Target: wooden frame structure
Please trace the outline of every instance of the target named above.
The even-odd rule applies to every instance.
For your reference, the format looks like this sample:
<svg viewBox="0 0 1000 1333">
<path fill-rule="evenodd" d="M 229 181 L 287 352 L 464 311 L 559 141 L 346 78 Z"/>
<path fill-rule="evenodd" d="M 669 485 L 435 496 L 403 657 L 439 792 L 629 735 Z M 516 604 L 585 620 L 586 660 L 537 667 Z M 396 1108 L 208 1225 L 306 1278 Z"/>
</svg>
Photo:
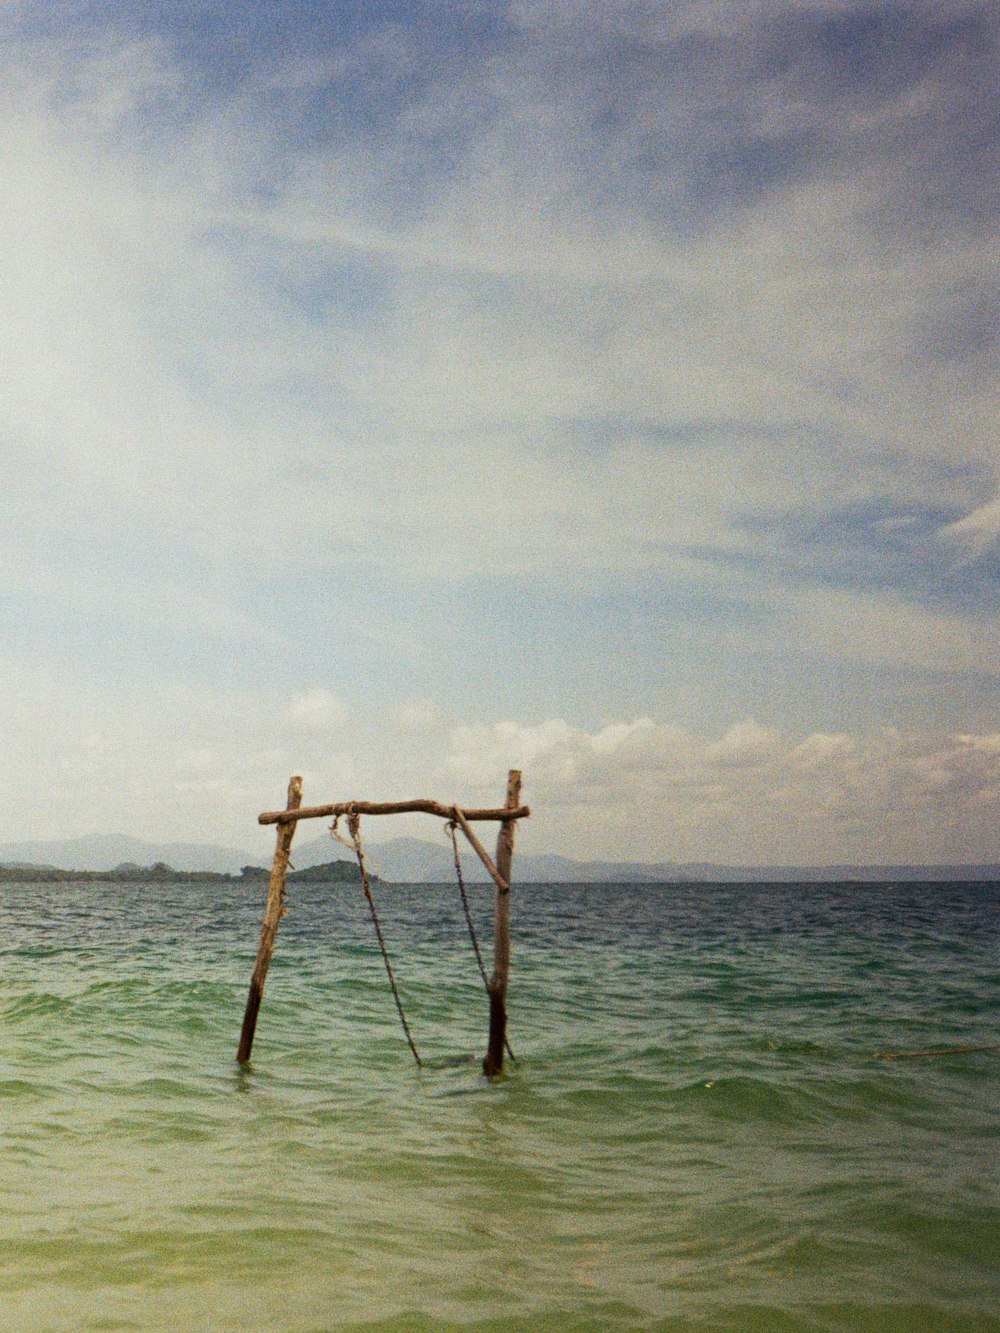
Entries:
<svg viewBox="0 0 1000 1333">
<path fill-rule="evenodd" d="M 488 1077 L 502 1072 L 506 1033 L 506 1000 L 510 953 L 510 886 L 516 821 L 530 816 L 530 808 L 520 803 L 521 771 L 511 770 L 508 776 L 505 805 L 496 808 L 470 809 L 426 799 L 384 803 L 357 801 L 302 807 L 302 778 L 294 775 L 289 783 L 285 809 L 259 814 L 258 823 L 277 825 L 276 847 L 271 871 L 257 957 L 251 979 L 236 1060 L 245 1065 L 250 1059 L 259 1009 L 281 917 L 285 910 L 286 882 L 291 846 L 297 824 L 304 819 L 425 812 L 454 822 L 476 852 L 495 885 L 494 965 L 488 984 L 490 1007 L 488 1045 L 482 1068 Z M 471 827 L 472 822 L 500 822 L 494 862 Z"/>
</svg>

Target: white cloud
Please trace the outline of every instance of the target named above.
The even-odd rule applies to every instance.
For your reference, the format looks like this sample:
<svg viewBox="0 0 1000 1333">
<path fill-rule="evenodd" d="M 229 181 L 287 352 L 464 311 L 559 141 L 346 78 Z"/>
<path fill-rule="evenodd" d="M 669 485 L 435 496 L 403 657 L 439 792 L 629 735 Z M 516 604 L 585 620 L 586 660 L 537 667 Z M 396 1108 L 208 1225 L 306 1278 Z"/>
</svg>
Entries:
<svg viewBox="0 0 1000 1333">
<path fill-rule="evenodd" d="M 969 747 L 973 752 L 994 759 L 1000 757 L 1000 733 L 981 735 L 974 735 L 960 734 L 955 737 L 956 742 L 960 745 Z"/>
<path fill-rule="evenodd" d="M 648 860 L 718 860 L 732 862 L 971 862 L 997 859 L 996 819 L 1000 814 L 1000 745 L 995 736 L 905 734 L 886 729 L 863 737 L 817 732 L 797 739 L 749 719 L 733 725 L 718 741 L 646 720 L 613 725 L 592 734 L 555 719 L 531 727 L 510 722 L 454 729 L 446 767 L 482 797 L 508 763 L 524 769 L 527 797 L 534 807 L 533 828 L 522 832 L 531 843 L 592 856 L 613 855 Z M 635 741 L 641 737 L 643 760 L 637 765 Z"/>
<path fill-rule="evenodd" d="M 773 728 L 761 727 L 753 717 L 730 727 L 721 739 L 709 747 L 708 755 L 712 763 L 724 767 L 754 767 L 778 753 L 780 739 L 778 733 Z"/>
<path fill-rule="evenodd" d="M 890 592 L 862 588 L 846 590 L 807 588 L 786 593 L 787 606 L 795 612 L 788 640 L 804 652 L 846 661 L 875 663 L 894 668 L 976 673 L 992 678 L 996 671 L 996 646 L 1000 624 L 998 614 L 985 610 L 971 617 L 958 608 L 943 604 L 919 607 Z"/>
<path fill-rule="evenodd" d="M 831 734 L 816 732 L 808 736 L 794 748 L 790 756 L 793 763 L 806 771 L 815 772 L 820 771 L 832 764 L 849 759 L 855 754 L 857 747 L 854 738 L 842 733 Z"/>
<path fill-rule="evenodd" d="M 341 728 L 350 714 L 344 703 L 328 690 L 322 687 L 314 687 L 294 696 L 284 710 L 284 718 L 290 728 L 297 732 L 313 732 L 326 733 Z"/>
<path fill-rule="evenodd" d="M 505 721 L 489 725 L 478 724 L 456 727 L 451 736 L 451 747 L 446 760 L 447 768 L 457 781 L 481 792 L 500 773 L 505 774 L 509 769 L 533 767 L 542 778 L 561 786 L 576 780 L 581 762 L 590 749 L 590 738 L 583 731 L 558 719 L 531 726 Z"/>
<path fill-rule="evenodd" d="M 657 545 L 720 539 L 729 511 L 812 490 L 866 486 L 856 452 L 804 445 L 795 430 L 817 420 L 842 436 L 948 460 L 992 459 L 995 406 L 991 394 L 909 373 L 897 354 L 902 331 L 945 290 L 986 262 L 966 237 L 943 256 L 874 251 L 859 228 L 883 182 L 801 179 L 709 235 L 677 238 L 627 203 L 612 214 L 589 205 L 572 152 L 553 153 L 549 131 L 511 137 L 516 124 L 576 126 L 585 90 L 553 89 L 543 69 L 498 68 L 496 111 L 473 125 L 455 171 L 432 187 L 420 210 L 390 222 L 372 203 L 393 155 L 339 141 L 322 152 L 297 150 L 262 122 L 253 79 L 273 87 L 274 69 L 255 75 L 229 103 L 200 112 L 167 43 L 103 44 L 15 48 L 23 72 L 6 104 L 3 319 L 6 392 L 0 392 L 0 427 L 53 478 L 61 511 L 141 520 L 148 534 L 179 533 L 208 558 L 290 571 L 300 559 L 365 560 L 404 572 L 417 552 L 428 571 L 449 576 L 503 559 L 517 573 L 592 568 L 671 573 L 674 556 Z M 383 265 L 385 311 L 369 328 L 313 316 L 279 290 L 286 276 L 304 290 L 358 261 Z M 718 422 L 711 455 L 615 438 L 614 417 L 659 423 Z M 176 121 L 169 156 L 125 148 L 119 133 L 136 107 L 164 107 Z M 599 448 L 553 448 L 553 422 L 609 422 Z M 244 175 L 251 162 L 273 173 L 267 207 L 247 204 Z M 451 117 L 475 90 L 478 69 L 448 93 Z M 306 83 L 332 77 L 309 57 Z M 67 82 L 76 93 L 55 112 L 51 103 Z M 712 19 L 692 10 L 683 24 Z"/>
<path fill-rule="evenodd" d="M 247 810 L 299 768 L 316 790 L 457 784 L 494 798 L 508 766 L 520 763 L 541 797 L 543 836 L 594 843 L 593 810 L 608 802 L 621 853 L 751 855 L 766 836 L 788 849 L 876 845 L 875 810 L 886 811 L 886 839 L 986 846 L 971 811 L 992 809 L 989 738 L 972 735 L 995 698 L 997 616 L 956 603 L 919 608 L 905 592 L 785 586 L 755 569 L 741 514 L 899 494 L 942 512 L 945 531 L 983 550 L 995 536 L 995 382 L 963 356 L 934 362 L 913 352 L 938 310 L 992 274 L 993 252 L 973 223 L 901 236 L 891 211 L 930 179 L 935 131 L 957 123 L 941 71 L 877 106 L 830 104 L 750 69 L 762 33 L 784 31 L 771 0 L 738 7 L 747 43 L 733 42 L 734 5 L 713 3 L 518 7 L 530 42 L 491 50 L 487 66 L 450 65 L 375 135 L 310 135 L 309 108 L 349 79 L 404 78 L 418 56 L 405 36 L 247 68 L 235 93 L 197 82 L 168 39 L 129 43 L 119 36 L 6 43 L 0 56 L 0 447 L 5 468 L 2 590 L 37 673 L 19 673 L 8 772 L 43 774 L 79 827 L 132 814 L 114 792 L 128 788 L 149 830 L 188 820 L 195 784 L 233 838 Z M 654 719 L 679 713 L 673 673 L 694 658 L 752 654 L 978 676 L 983 698 L 951 704 L 957 740 L 817 733 L 793 739 L 750 718 L 732 726 L 719 699 L 710 739 Z M 458 726 L 442 754 L 448 719 L 464 718 L 494 643 L 482 608 L 447 635 L 397 609 L 411 594 L 495 582 L 549 597 L 552 671 L 491 701 L 491 715 L 522 716 L 526 697 L 548 721 Z M 691 158 L 747 123 L 778 137 L 804 126 L 825 144 L 808 165 L 730 207 L 676 195 Z M 636 635 L 622 613 L 605 628 L 609 656 L 643 638 L 644 695 L 609 706 L 596 672 L 585 680 L 559 609 L 593 588 L 642 586 L 656 608 Z M 659 58 L 658 42 L 720 37 L 718 70 L 699 89 Z M 118 633 L 99 681 L 72 681 L 51 664 L 101 639 L 110 623 Z M 557 31 L 564 25 L 637 45 L 617 71 Z M 713 624 L 698 604 L 729 598 L 762 613 Z M 800 717 L 828 716 L 805 674 L 793 683 Z M 261 683 L 241 694 L 227 685 L 227 650 Z M 432 702 L 419 697 L 451 670 L 459 640 L 464 667 Z M 46 690 L 68 724 L 57 731 L 33 702 Z M 737 711 L 769 715 L 767 689 Z M 563 55 L 581 77 L 552 78 Z M 838 0 L 801 14 L 849 12 Z"/>
<path fill-rule="evenodd" d="M 393 717 L 396 724 L 402 732 L 419 735 L 436 732 L 443 724 L 443 714 L 437 703 L 430 699 L 420 699 L 401 702 L 393 709 Z"/>
<path fill-rule="evenodd" d="M 1000 819 L 1000 735 L 991 731 L 954 734 L 895 730 L 788 733 L 746 719 L 713 736 L 646 718 L 615 721 L 589 731 L 557 717 L 533 724 L 514 720 L 390 732 L 346 716 L 334 695 L 318 686 L 289 703 L 273 691 L 226 692 L 215 689 L 108 690 L 50 670 L 6 665 L 0 670 L 6 823 L 0 838 L 66 836 L 97 831 L 125 831 L 140 836 L 214 841 L 266 854 L 268 841 L 255 824 L 259 810 L 279 807 L 291 773 L 304 775 L 307 802 L 427 796 L 476 804 L 501 801 L 508 767 L 521 767 L 533 817 L 519 834 L 524 849 L 580 856 L 645 860 L 753 862 L 968 862 L 997 860 Z M 406 700 L 389 701 L 386 712 L 406 715 Z M 406 831 L 433 837 L 423 825 Z"/>
<path fill-rule="evenodd" d="M 943 536 L 952 539 L 960 549 L 963 542 L 974 551 L 984 551 L 995 545 L 1000 538 L 1000 496 L 986 504 L 978 507 L 958 521 L 943 529 Z"/>
</svg>

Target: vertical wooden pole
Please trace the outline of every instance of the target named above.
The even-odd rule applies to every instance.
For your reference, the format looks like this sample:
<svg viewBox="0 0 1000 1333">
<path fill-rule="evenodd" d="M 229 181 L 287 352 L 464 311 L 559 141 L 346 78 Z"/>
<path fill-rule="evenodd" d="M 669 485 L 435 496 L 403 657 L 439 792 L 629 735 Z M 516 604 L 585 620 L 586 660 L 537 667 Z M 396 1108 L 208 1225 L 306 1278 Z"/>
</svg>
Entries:
<svg viewBox="0 0 1000 1333">
<path fill-rule="evenodd" d="M 502 822 L 498 836 L 495 863 L 500 876 L 508 887 L 504 889 L 497 886 L 495 898 L 494 956 L 493 972 L 489 983 L 490 1013 L 488 1048 L 483 1063 L 483 1071 L 488 1077 L 502 1072 L 506 1034 L 506 999 L 510 953 L 510 884 L 516 820 L 510 819 Z M 520 805 L 521 771 L 511 770 L 508 776 L 506 808 L 513 809 Z"/>
<path fill-rule="evenodd" d="M 239 1063 L 249 1062 L 265 982 L 273 951 L 278 927 L 284 908 L 287 872 L 291 845 L 296 827 L 297 820 L 278 824 L 276 847 L 269 883 L 268 895 L 263 918 L 258 953 L 251 980 L 244 1016 L 237 1058 Z M 301 804 L 302 790 L 302 777 L 292 776 L 288 788 L 286 810 L 298 809 Z"/>
</svg>

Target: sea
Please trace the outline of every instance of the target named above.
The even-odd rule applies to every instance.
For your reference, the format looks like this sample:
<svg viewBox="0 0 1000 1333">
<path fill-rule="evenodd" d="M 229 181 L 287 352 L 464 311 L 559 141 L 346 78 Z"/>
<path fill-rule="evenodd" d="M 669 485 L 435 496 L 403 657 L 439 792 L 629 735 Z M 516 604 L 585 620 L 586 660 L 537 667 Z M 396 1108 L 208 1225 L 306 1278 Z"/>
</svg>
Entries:
<svg viewBox="0 0 1000 1333">
<path fill-rule="evenodd" d="M 109 882 L 0 884 L 0 1328 L 20 1330 L 378 1330 L 382 1333 L 774 1330 L 969 1331 L 1000 1330 L 1000 1051 L 1000 1018 L 997 884 L 514 884 L 508 1033 L 515 1057 L 496 1080 L 481 1075 L 489 1009 L 455 885 L 375 886 L 382 927 L 421 1066 L 407 1048 L 361 889 L 349 884 L 290 887 L 248 1066 L 235 1059 L 266 885 Z M 471 907 L 490 964 L 492 889 L 475 885 Z"/>
</svg>

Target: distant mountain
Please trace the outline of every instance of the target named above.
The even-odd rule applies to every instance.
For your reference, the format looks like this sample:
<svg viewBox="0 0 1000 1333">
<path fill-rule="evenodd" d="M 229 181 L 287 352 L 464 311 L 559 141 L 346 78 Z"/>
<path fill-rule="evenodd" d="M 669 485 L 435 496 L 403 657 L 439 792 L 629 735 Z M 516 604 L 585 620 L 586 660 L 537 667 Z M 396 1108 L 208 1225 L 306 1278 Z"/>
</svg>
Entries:
<svg viewBox="0 0 1000 1333">
<path fill-rule="evenodd" d="M 1000 881 L 1000 865 L 851 865 L 742 866 L 705 862 L 580 861 L 554 854 L 523 854 L 515 850 L 514 877 L 522 883 L 539 883 L 818 882 L 842 881 L 893 882 L 967 880 Z M 109 871 L 127 861 L 143 867 L 163 862 L 178 870 L 238 874 L 245 865 L 267 865 L 270 858 L 209 844 L 148 842 L 122 835 L 95 835 L 74 839 L 0 844 L 0 864 L 47 865 L 67 870 Z M 384 881 L 400 883 L 443 882 L 455 877 L 451 844 L 443 835 L 438 843 L 406 836 L 365 845 L 370 870 Z M 354 860 L 352 853 L 327 835 L 292 843 L 291 863 L 297 870 Z M 468 882 L 485 882 L 489 877 L 472 849 L 460 839 L 463 873 Z M 493 837 L 483 839 L 492 854 Z"/>
<path fill-rule="evenodd" d="M 523 883 L 548 883 L 809 882 L 854 881 L 867 882 L 977 880 L 1000 881 L 1000 865 L 952 865 L 892 866 L 848 865 L 743 866 L 703 862 L 580 861 L 556 854 L 525 854 L 515 851 L 515 877 Z M 379 843 L 366 844 L 366 857 L 372 870 L 387 881 L 401 883 L 442 882 L 455 877 L 452 847 L 443 836 L 439 844 L 411 837 L 402 837 Z M 351 858 L 351 853 L 327 836 L 293 845 L 292 860 L 299 869 L 318 863 Z M 463 874 L 469 882 L 483 882 L 489 878 L 473 850 L 460 838 Z M 484 840 L 492 855 L 493 839 Z"/>
<path fill-rule="evenodd" d="M 411 837 L 400 837 L 383 842 L 365 842 L 366 860 L 370 869 L 384 880 L 401 883 L 440 882 L 454 877 L 454 862 L 450 843 L 442 837 L 440 844 Z M 292 846 L 291 859 L 297 869 L 332 861 L 355 860 L 352 852 L 336 842 L 328 835 Z M 485 871 L 479 872 L 479 862 L 471 848 L 463 848 L 463 874 L 468 862 L 469 880 L 488 878 Z M 476 863 L 475 869 L 465 854 L 466 850 Z"/>
<path fill-rule="evenodd" d="M 523 882 L 672 882 L 691 877 L 678 865 L 601 861 L 584 862 L 553 854 L 525 854 L 515 851 L 515 876 Z M 400 883 L 441 882 L 454 878 L 454 856 L 450 841 L 442 836 L 440 843 L 409 837 L 401 837 L 381 842 L 366 843 L 366 858 L 372 868 L 386 880 Z M 352 858 L 351 852 L 335 843 L 328 836 L 292 845 L 292 862 L 302 868 L 322 860 Z M 464 878 L 471 882 L 488 881 L 489 877 L 473 849 L 460 836 L 459 843 Z M 484 842 L 492 856 L 495 837 L 485 837 Z"/>
<path fill-rule="evenodd" d="M 182 871 L 213 871 L 237 875 L 244 864 L 258 862 L 260 858 L 245 852 L 207 844 L 179 842 L 173 843 L 154 843 L 122 835 L 91 835 L 67 840 L 28 841 L 0 844 L 0 864 L 51 865 L 65 870 L 108 871 L 126 862 L 146 867 L 162 862 Z"/>
</svg>

